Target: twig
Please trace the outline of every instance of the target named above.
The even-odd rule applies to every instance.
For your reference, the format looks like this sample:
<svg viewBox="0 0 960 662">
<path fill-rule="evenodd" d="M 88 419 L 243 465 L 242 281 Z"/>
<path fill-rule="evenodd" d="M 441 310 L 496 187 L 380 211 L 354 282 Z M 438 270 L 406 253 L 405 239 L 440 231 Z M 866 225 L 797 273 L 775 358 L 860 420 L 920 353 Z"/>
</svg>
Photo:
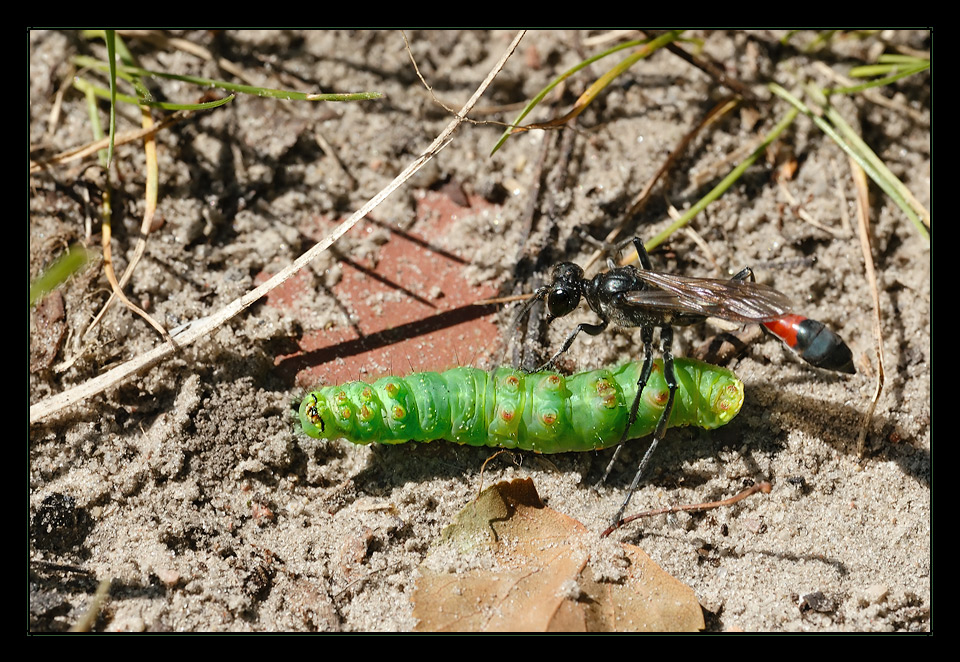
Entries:
<svg viewBox="0 0 960 662">
<path fill-rule="evenodd" d="M 880 305 L 879 296 L 869 236 L 869 213 L 868 186 L 864 170 L 851 157 L 850 164 L 857 192 L 857 224 L 861 247 L 864 258 L 866 277 L 871 290 L 874 313 L 874 331 L 878 364 L 878 372 L 876 386 L 873 398 L 862 419 L 857 448 L 858 459 L 862 459 L 865 448 L 866 437 L 872 417 L 883 389 L 884 381 L 884 359 Z"/>
<path fill-rule="evenodd" d="M 623 519 L 607 529 L 600 536 L 607 537 L 616 529 L 628 523 L 641 518 L 677 512 L 697 512 L 732 505 L 758 492 L 769 494 L 773 488 L 770 482 L 763 481 L 752 486 L 732 497 L 720 501 L 667 507 L 641 512 Z"/>
<path fill-rule="evenodd" d="M 841 229 L 834 229 L 819 222 L 812 217 L 804 208 L 801 202 L 794 197 L 784 181 L 781 178 L 778 182 L 779 189 L 787 199 L 788 203 L 798 218 L 812 226 L 836 238 L 845 238 L 849 236 L 847 229 L 841 223 Z"/>
<path fill-rule="evenodd" d="M 104 604 L 109 596 L 109 592 L 112 582 L 110 579 L 105 579 L 100 582 L 88 608 L 79 620 L 70 628 L 70 632 L 87 632 L 94 626 Z"/>
<path fill-rule="evenodd" d="M 414 67 L 415 72 L 420 81 L 435 103 L 449 113 L 455 113 L 454 109 L 437 97 L 432 86 L 428 84 L 421 72 L 411 50 L 405 33 L 402 29 L 400 32 L 403 39 L 406 51 L 410 60 Z M 476 125 L 491 125 L 509 127 L 512 125 L 499 121 L 481 120 L 475 120 L 464 116 L 463 121 Z M 474 114 L 489 114 L 497 112 L 502 112 L 507 107 L 499 106 L 494 109 L 489 108 L 481 109 L 475 109 Z M 519 105 L 523 104 L 513 104 L 511 107 Z"/>
<path fill-rule="evenodd" d="M 71 161 L 82 159 L 108 146 L 109 137 L 64 151 L 49 159 L 40 162 L 30 161 L 29 174 L 34 174 L 46 169 L 64 164 Z M 158 124 L 148 129 L 144 128 L 127 132 L 117 135 L 114 142 L 115 146 L 139 140 L 149 135 L 154 135 L 159 131 L 168 127 L 193 115 L 195 111 L 184 111 L 175 113 Z"/>
<path fill-rule="evenodd" d="M 703 71 L 713 78 L 718 82 L 751 103 L 756 103 L 760 101 L 750 88 L 736 78 L 728 74 L 718 65 L 706 58 L 694 55 L 688 52 L 678 44 L 673 42 L 666 45 L 667 49 L 691 65 Z"/>
<path fill-rule="evenodd" d="M 243 295 L 215 313 L 192 323 L 171 341 L 167 341 L 142 355 L 80 385 L 31 406 L 30 411 L 30 424 L 34 423 L 92 396 L 165 359 L 178 349 L 187 346 L 212 332 L 256 302 L 314 260 L 360 221 L 452 141 L 454 133 L 517 47 L 525 32 L 520 31 L 466 104 L 426 150 L 403 170 L 398 176 L 327 236 L 288 266 L 258 287 Z"/>
<path fill-rule="evenodd" d="M 110 241 L 111 237 L 110 224 L 105 220 L 102 227 L 104 270 L 112 289 L 111 296 L 84 333 L 84 336 L 97 326 L 115 299 L 119 299 L 132 311 L 143 318 L 161 334 L 165 340 L 172 340 L 166 329 L 150 315 L 130 301 L 123 292 L 123 288 L 131 277 L 136 265 L 145 251 L 147 234 L 149 234 L 156 208 L 158 187 L 158 171 L 155 134 L 149 131 L 154 125 L 149 107 L 141 107 L 142 123 L 143 129 L 148 131 L 144 138 L 145 161 L 147 170 L 145 197 L 145 211 L 141 226 L 141 230 L 134 255 L 118 282 L 113 267 Z"/>
<path fill-rule="evenodd" d="M 513 454 L 507 449 L 500 449 L 486 459 L 481 467 L 479 478 L 479 486 L 474 501 L 478 500 L 483 490 L 483 475 L 487 465 L 489 463 L 498 456 L 502 454 L 509 453 Z"/>
</svg>

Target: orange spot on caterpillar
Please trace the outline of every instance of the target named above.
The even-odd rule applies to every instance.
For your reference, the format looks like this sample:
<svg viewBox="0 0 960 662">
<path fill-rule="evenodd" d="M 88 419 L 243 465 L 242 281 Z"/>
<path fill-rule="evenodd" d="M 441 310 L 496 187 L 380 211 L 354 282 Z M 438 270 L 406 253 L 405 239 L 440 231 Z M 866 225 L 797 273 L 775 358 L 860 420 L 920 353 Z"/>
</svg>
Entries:
<svg viewBox="0 0 960 662">
<path fill-rule="evenodd" d="M 609 381 L 605 378 L 597 379 L 596 386 L 596 390 L 598 394 L 602 396 L 609 390 L 613 388 Z"/>
<path fill-rule="evenodd" d="M 556 393 L 560 392 L 564 382 L 562 376 L 555 374 L 546 374 L 536 383 L 536 389 Z M 531 378 L 537 376 L 531 374 Z"/>
<path fill-rule="evenodd" d="M 651 390 L 649 393 L 650 402 L 658 406 L 665 406 L 669 398 L 669 392 L 665 390 L 653 391 Z"/>
<path fill-rule="evenodd" d="M 402 420 L 406 415 L 406 410 L 401 406 L 397 405 L 392 408 L 392 415 L 395 420 Z"/>
</svg>

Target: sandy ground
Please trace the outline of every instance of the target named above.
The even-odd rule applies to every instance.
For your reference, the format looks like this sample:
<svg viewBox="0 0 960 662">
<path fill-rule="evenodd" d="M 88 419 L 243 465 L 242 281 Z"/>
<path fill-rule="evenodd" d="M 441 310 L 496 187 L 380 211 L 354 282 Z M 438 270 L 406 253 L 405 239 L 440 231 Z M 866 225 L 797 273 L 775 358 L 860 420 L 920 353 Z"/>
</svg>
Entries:
<svg viewBox="0 0 960 662">
<path fill-rule="evenodd" d="M 120 385 L 29 427 L 29 630 L 61 631 L 82 620 L 101 580 L 112 584 L 92 628 L 98 631 L 409 631 L 417 627 L 411 603 L 426 555 L 442 531 L 475 495 L 489 450 L 447 444 L 366 447 L 306 438 L 293 412 L 310 385 L 509 360 L 512 309 L 478 308 L 469 303 L 498 292 L 529 292 L 559 259 L 584 263 L 594 250 L 580 236 L 605 237 L 680 140 L 728 92 L 711 78 L 668 52 L 637 63 L 577 119 L 576 130 L 522 133 L 489 157 L 502 127 L 466 124 L 431 164 L 285 288 L 207 338 Z M 774 341 L 755 343 L 730 364 L 746 385 L 746 402 L 738 418 L 719 431 L 673 430 L 659 450 L 632 509 L 723 499 L 755 481 L 772 480 L 773 493 L 705 514 L 661 516 L 628 526 L 613 537 L 640 547 L 697 595 L 710 631 L 930 631 L 931 443 L 930 248 L 891 201 L 872 188 L 871 235 L 879 289 L 886 371 L 883 395 L 869 424 L 867 458 L 858 463 L 857 438 L 877 380 L 871 296 L 853 223 L 855 193 L 845 155 L 802 116 L 784 135 L 774 155 L 751 168 L 742 180 L 653 256 L 656 268 L 692 276 L 725 277 L 746 265 L 848 340 L 859 371 L 851 378 L 811 369 Z M 326 104 L 241 97 L 159 134 L 160 219 L 126 293 L 169 329 L 213 313 L 292 261 L 415 159 L 451 119 L 418 82 L 399 32 L 232 32 L 179 34 L 236 64 L 258 85 L 305 91 L 383 91 L 384 101 Z M 815 35 L 760 32 L 696 33 L 706 54 L 764 98 L 756 110 L 738 109 L 698 135 L 625 233 L 648 238 L 668 225 L 668 205 L 684 211 L 717 183 L 786 112 L 763 88 L 771 79 L 797 92 L 807 79 L 829 86 L 824 67 L 840 73 L 885 51 L 930 49 L 924 32 L 841 35 L 818 50 L 805 50 Z M 109 287 L 99 265 L 62 287 L 62 299 L 31 311 L 29 403 L 38 403 L 142 353 L 160 342 L 157 332 L 119 305 L 86 337 L 80 335 L 108 298 Z M 500 456 L 486 467 L 482 484 L 529 476 L 546 503 L 599 533 L 616 510 L 646 444 L 630 444 L 604 488 L 593 490 L 610 452 Z M 858 98 L 836 98 L 836 107 L 928 209 L 930 205 L 930 76 L 925 72 L 883 91 L 893 109 Z M 30 176 L 31 278 L 74 240 L 101 246 L 97 209 L 103 181 L 78 162 Z M 91 133 L 81 94 L 68 89 L 55 127 L 49 117 L 74 55 L 105 53 L 75 33 L 30 32 L 30 141 L 37 159 L 89 141 Z M 507 121 L 556 74 L 608 46 L 591 45 L 592 33 L 530 32 L 472 115 L 477 120 Z M 468 98 L 512 39 L 512 32 L 408 32 L 412 52 L 437 97 L 456 108 Z M 118 148 L 113 250 L 119 270 L 132 258 L 143 210 L 144 159 L 140 145 Z M 574 372 L 634 359 L 640 354 L 639 332 L 626 329 L 578 339 L 560 367 Z M 193 55 L 130 38 L 143 67 L 222 79 L 230 75 Z M 553 95 L 528 120 L 543 121 L 564 113 L 590 82 L 620 59 L 619 54 L 570 79 L 559 102 Z M 152 83 L 159 99 L 195 102 L 205 90 L 171 81 Z M 715 330 L 704 324 L 678 332 L 676 354 L 688 354 Z M 553 349 L 589 310 L 552 324 L 544 344 Z M 775 160 L 797 165 L 782 187 L 774 181 Z M 129 106 L 119 113 L 120 131 L 140 126 Z"/>
</svg>

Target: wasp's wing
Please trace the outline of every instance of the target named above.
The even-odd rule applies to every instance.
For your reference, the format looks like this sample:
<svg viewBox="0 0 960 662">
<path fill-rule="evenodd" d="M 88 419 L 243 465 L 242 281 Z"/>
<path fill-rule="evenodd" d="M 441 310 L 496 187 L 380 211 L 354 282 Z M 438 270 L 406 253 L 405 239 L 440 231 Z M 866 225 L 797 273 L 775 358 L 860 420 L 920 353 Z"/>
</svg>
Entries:
<svg viewBox="0 0 960 662">
<path fill-rule="evenodd" d="M 793 308 L 789 299 L 785 295 L 769 286 L 748 281 L 693 278 L 638 269 L 637 275 L 645 282 L 657 289 L 644 290 L 627 293 L 624 298 L 630 304 L 669 311 L 680 312 L 744 322 L 763 322 L 775 320 L 789 314 Z"/>
</svg>

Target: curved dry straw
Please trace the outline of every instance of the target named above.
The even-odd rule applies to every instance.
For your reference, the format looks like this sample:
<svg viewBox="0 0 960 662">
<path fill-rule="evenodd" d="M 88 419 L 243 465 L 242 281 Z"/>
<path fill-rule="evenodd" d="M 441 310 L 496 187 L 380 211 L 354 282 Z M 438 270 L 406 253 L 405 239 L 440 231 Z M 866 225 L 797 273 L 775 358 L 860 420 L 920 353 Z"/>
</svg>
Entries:
<svg viewBox="0 0 960 662">
<path fill-rule="evenodd" d="M 84 400 L 163 360 L 180 349 L 208 335 L 232 318 L 239 314 L 291 277 L 315 259 L 402 185 L 453 140 L 453 134 L 516 49 L 525 33 L 520 31 L 474 93 L 457 114 L 426 150 L 405 168 L 398 176 L 322 240 L 263 284 L 238 298 L 214 314 L 192 322 L 157 347 L 91 380 L 31 406 L 30 411 L 30 422 L 35 423 Z"/>
</svg>

